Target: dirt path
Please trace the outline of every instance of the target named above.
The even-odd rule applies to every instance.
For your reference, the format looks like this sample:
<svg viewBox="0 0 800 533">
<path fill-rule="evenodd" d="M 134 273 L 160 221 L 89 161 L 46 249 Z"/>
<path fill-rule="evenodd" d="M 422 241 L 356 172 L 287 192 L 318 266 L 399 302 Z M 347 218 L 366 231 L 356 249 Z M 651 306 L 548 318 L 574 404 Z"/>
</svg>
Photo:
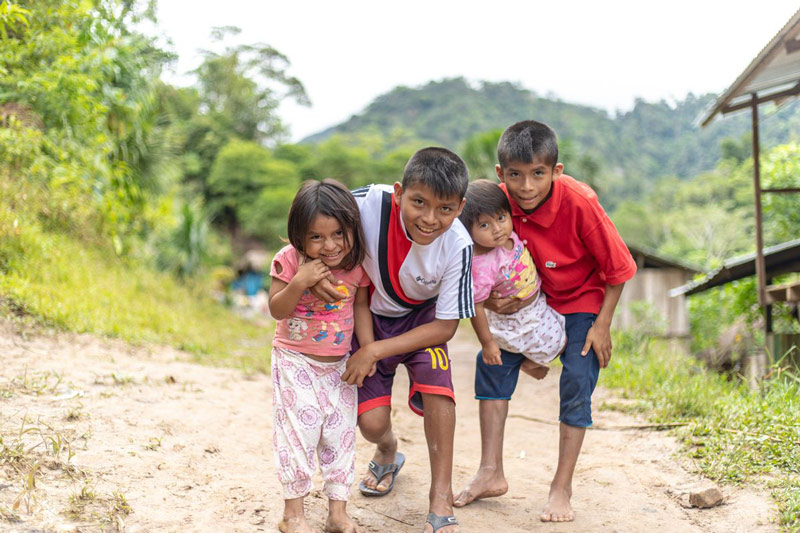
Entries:
<svg viewBox="0 0 800 533">
<path fill-rule="evenodd" d="M 269 377 L 191 364 L 187 355 L 168 349 L 141 349 L 88 336 L 48 335 L 24 339 L 11 333 L 7 323 L 0 325 L 0 531 L 89 531 L 121 529 L 130 532 L 215 532 L 276 531 L 282 504 L 271 453 L 271 406 Z M 504 498 L 477 502 L 457 512 L 464 533 L 545 531 L 696 532 L 775 531 L 768 493 L 725 488 L 726 505 L 704 511 L 682 508 L 680 498 L 700 480 L 679 465 L 674 441 L 661 432 L 627 430 L 589 431 L 576 475 L 574 503 L 577 520 L 571 524 L 541 524 L 536 517 L 544 502 L 557 457 L 557 425 L 536 420 L 556 420 L 558 374 L 554 371 L 543 383 L 521 378 L 507 427 L 505 462 L 511 490 Z M 398 375 L 392 417 L 408 460 L 391 496 L 367 500 L 355 492 L 349 509 L 367 532 L 420 532 L 424 521 L 429 475 L 422 420 L 405 407 L 406 378 Z M 454 486 L 457 491 L 468 481 L 479 463 L 480 450 L 476 403 L 471 394 L 475 344 L 469 331 L 461 331 L 452 346 L 454 377 L 458 402 Z M 616 411 L 596 411 L 595 424 L 621 427 L 638 421 Z M 315 490 L 308 500 L 308 515 L 321 531 L 327 504 Z M 357 473 L 362 471 L 373 450 L 361 439 L 358 444 Z M 37 471 L 35 487 L 25 487 L 25 474 L 33 468 Z M 600 388 L 595 395 L 596 405 L 615 398 Z"/>
</svg>

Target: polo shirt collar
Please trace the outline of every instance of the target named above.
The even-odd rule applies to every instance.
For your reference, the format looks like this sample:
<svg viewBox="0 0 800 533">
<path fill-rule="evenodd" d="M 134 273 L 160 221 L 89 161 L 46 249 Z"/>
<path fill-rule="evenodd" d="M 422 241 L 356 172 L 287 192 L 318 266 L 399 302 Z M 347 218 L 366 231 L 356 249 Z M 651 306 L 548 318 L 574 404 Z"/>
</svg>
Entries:
<svg viewBox="0 0 800 533">
<path fill-rule="evenodd" d="M 527 213 L 521 209 L 513 199 L 507 194 L 512 210 L 512 217 L 524 217 L 542 227 L 550 227 L 554 222 L 562 201 L 563 193 L 563 185 L 560 178 L 553 181 L 551 195 L 544 202 L 531 213 Z M 505 184 L 501 184 L 502 188 L 505 190 Z"/>
</svg>

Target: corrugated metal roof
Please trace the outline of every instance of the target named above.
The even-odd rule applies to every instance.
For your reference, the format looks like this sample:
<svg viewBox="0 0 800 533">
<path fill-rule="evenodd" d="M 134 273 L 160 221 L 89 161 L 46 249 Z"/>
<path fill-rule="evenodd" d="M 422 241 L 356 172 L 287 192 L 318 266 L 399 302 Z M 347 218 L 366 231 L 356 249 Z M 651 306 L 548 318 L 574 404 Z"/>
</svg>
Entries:
<svg viewBox="0 0 800 533">
<path fill-rule="evenodd" d="M 670 290 L 670 296 L 674 297 L 683 294 L 689 295 L 701 292 L 736 280 L 755 275 L 755 254 L 749 254 L 728 259 L 724 262 L 723 266 L 701 279 Z M 800 238 L 764 249 L 764 255 L 767 278 L 786 273 L 800 271 Z"/>
<path fill-rule="evenodd" d="M 719 113 L 733 112 L 739 105 L 748 105 L 754 92 L 760 101 L 770 101 L 785 92 L 800 92 L 800 20 L 800 10 L 798 10 L 733 83 L 697 120 L 704 127 Z"/>
</svg>

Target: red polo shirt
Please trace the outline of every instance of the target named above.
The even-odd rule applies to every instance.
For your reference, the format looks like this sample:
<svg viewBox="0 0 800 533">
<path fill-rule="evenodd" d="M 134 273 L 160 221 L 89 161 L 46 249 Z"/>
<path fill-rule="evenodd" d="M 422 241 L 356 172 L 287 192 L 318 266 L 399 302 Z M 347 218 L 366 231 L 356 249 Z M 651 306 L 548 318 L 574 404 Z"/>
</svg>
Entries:
<svg viewBox="0 0 800 533">
<path fill-rule="evenodd" d="M 596 193 L 588 186 L 567 175 L 563 175 L 553 182 L 552 196 L 531 213 L 526 213 L 510 198 L 514 230 L 526 245 L 534 261 L 542 280 L 542 289 L 547 296 L 548 304 L 562 314 L 583 312 L 598 313 L 602 305 L 606 284 L 615 285 L 625 282 L 634 277 L 637 267 L 628 249 L 608 216 L 599 203 Z"/>
</svg>

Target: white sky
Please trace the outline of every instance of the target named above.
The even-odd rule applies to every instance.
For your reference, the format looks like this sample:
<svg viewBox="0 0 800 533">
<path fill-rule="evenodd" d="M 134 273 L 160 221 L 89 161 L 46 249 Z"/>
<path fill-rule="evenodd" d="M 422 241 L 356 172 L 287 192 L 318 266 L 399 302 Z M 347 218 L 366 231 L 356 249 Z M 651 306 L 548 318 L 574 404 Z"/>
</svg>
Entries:
<svg viewBox="0 0 800 533">
<path fill-rule="evenodd" d="M 196 67 L 202 59 L 196 50 L 207 47 L 212 26 L 235 25 L 243 30 L 238 42 L 264 42 L 278 49 L 292 61 L 289 72 L 303 82 L 313 105 L 309 108 L 283 104 L 280 111 L 294 141 L 343 121 L 366 107 L 376 97 L 399 85 L 416 86 L 447 77 L 463 76 L 469 80 L 514 81 L 542 96 L 552 95 L 568 102 L 586 104 L 609 110 L 629 110 L 638 96 L 648 101 L 681 99 L 688 93 L 720 92 L 727 88 L 800 6 L 797 0 L 762 0 L 753 3 L 715 0 L 630 1 L 622 0 L 494 0 L 479 2 L 440 0 L 368 1 L 270 0 L 159 0 L 158 14 L 161 32 L 170 38 L 180 58 L 170 82 L 188 84 L 180 75 Z"/>
</svg>

